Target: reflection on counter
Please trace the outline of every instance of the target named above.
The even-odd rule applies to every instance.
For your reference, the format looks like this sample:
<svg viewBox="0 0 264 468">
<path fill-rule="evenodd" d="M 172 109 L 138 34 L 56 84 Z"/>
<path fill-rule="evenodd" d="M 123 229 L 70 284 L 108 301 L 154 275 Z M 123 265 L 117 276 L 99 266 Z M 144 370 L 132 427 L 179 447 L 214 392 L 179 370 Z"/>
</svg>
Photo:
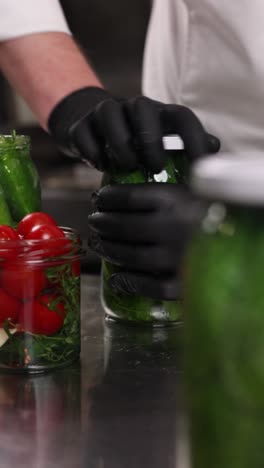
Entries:
<svg viewBox="0 0 264 468">
<path fill-rule="evenodd" d="M 91 468 L 141 468 L 145 467 L 158 468 L 176 468 L 175 462 L 181 468 L 187 468 L 186 457 L 182 431 L 184 427 L 184 420 L 181 408 L 181 387 L 180 383 L 181 369 L 181 328 L 171 328 L 155 329 L 128 327 L 109 321 L 105 323 L 104 344 L 104 362 L 105 372 L 101 383 L 91 390 L 87 397 L 91 405 L 86 435 L 88 439 L 84 466 Z"/>
<path fill-rule="evenodd" d="M 178 327 L 155 329 L 127 327 L 111 322 L 104 323 L 104 314 L 99 301 L 99 278 L 95 276 L 83 276 L 81 308 L 82 314 L 82 351 L 81 362 L 64 369 L 40 376 L 28 377 L 21 375 L 0 375 L 0 468 L 188 468 L 187 459 L 182 388 L 182 329 Z"/>
<path fill-rule="evenodd" d="M 80 466 L 76 464 L 76 453 L 80 448 L 80 443 L 76 429 L 80 423 L 80 374 L 76 371 L 74 379 L 72 373 L 64 371 L 63 386 L 60 377 L 55 373 L 49 375 L 34 377 L 28 377 L 3 374 L 0 379 L 0 439 L 1 467 L 13 466 L 22 468 L 31 467 L 46 468 L 52 466 L 51 460 L 58 460 L 60 466 L 70 468 Z"/>
</svg>

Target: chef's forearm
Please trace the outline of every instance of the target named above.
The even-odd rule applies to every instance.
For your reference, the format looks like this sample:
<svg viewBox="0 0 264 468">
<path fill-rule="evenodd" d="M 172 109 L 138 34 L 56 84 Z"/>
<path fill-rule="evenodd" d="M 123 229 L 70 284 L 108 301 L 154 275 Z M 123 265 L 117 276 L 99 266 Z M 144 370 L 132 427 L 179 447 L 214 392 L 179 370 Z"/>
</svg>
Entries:
<svg viewBox="0 0 264 468">
<path fill-rule="evenodd" d="M 64 33 L 48 32 L 27 35 L 0 43 L 0 68 L 10 83 L 25 100 L 28 104 L 39 121 L 42 127 L 46 129 L 48 116 L 53 108 L 63 97 L 77 89 L 87 86 L 102 86 L 94 71 L 89 65 L 76 44 L 70 35 Z"/>
</svg>

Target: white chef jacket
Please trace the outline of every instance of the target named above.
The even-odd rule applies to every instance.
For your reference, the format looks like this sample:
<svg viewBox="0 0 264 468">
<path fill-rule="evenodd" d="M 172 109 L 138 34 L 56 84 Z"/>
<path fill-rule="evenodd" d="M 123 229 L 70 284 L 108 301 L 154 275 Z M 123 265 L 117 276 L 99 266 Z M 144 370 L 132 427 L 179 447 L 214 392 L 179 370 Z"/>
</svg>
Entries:
<svg viewBox="0 0 264 468">
<path fill-rule="evenodd" d="M 264 0 L 154 0 L 153 9 L 146 42 L 143 79 L 143 93 L 152 98 L 169 103 L 178 103 L 190 107 L 199 117 L 208 131 L 220 137 L 222 144 L 222 150 L 236 152 L 245 151 L 249 153 L 253 150 L 264 154 Z"/>
<path fill-rule="evenodd" d="M 48 32 L 52 31 L 70 33 L 68 26 L 58 0 L 0 0 L 0 41 L 10 39 L 28 34 L 42 32 Z"/>
</svg>

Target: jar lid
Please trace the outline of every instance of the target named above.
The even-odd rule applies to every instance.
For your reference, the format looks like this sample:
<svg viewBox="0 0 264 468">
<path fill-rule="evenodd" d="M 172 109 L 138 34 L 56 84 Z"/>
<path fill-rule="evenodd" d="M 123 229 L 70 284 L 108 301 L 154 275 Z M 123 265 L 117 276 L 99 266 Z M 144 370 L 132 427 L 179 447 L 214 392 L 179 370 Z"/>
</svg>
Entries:
<svg viewBox="0 0 264 468">
<path fill-rule="evenodd" d="M 238 204 L 264 205 L 264 153 L 262 157 L 258 154 L 239 155 L 223 153 L 217 156 L 207 157 L 200 160 L 193 165 L 190 183 L 193 191 L 201 196 L 215 200 L 231 202 Z"/>
</svg>

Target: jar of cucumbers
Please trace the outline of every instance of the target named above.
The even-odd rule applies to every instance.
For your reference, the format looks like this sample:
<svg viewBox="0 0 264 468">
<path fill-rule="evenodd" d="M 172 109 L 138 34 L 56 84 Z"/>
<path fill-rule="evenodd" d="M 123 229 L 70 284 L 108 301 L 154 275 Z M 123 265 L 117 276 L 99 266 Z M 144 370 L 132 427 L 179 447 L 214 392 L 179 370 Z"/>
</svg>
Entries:
<svg viewBox="0 0 264 468">
<path fill-rule="evenodd" d="M 41 193 L 39 176 L 30 155 L 30 137 L 22 135 L 16 135 L 14 131 L 12 135 L 0 135 L 0 224 L 4 224 L 14 226 L 27 214 L 31 212 L 41 211 Z"/>
<path fill-rule="evenodd" d="M 118 271 L 118 267 L 106 261 L 102 261 L 102 268 L 101 295 L 101 301 L 107 318 L 126 322 L 132 324 L 156 326 L 172 325 L 181 319 L 181 296 L 175 301 L 158 301 L 147 297 L 137 296 L 130 296 L 114 291 L 110 285 L 109 278 L 114 272 Z M 128 174 L 117 172 L 113 172 L 105 174 L 103 180 L 103 185 L 122 184 L 149 183 L 154 183 L 184 184 L 188 169 L 188 163 L 184 150 L 179 150 L 172 153 L 164 170 L 158 174 L 153 174 L 139 170 Z"/>
<path fill-rule="evenodd" d="M 261 413 L 264 407 L 264 341 L 263 337 L 264 323 L 264 303 L 263 286 L 264 264 L 264 162 L 263 158 L 251 154 L 243 156 L 224 155 L 208 158 L 197 163 L 194 167 L 191 178 L 193 191 L 208 202 L 208 210 L 201 227 L 193 239 L 186 258 L 185 299 L 185 338 L 186 360 L 185 376 L 190 423 L 192 462 L 193 468 L 227 468 L 261 466 L 262 462 L 261 448 Z"/>
</svg>

